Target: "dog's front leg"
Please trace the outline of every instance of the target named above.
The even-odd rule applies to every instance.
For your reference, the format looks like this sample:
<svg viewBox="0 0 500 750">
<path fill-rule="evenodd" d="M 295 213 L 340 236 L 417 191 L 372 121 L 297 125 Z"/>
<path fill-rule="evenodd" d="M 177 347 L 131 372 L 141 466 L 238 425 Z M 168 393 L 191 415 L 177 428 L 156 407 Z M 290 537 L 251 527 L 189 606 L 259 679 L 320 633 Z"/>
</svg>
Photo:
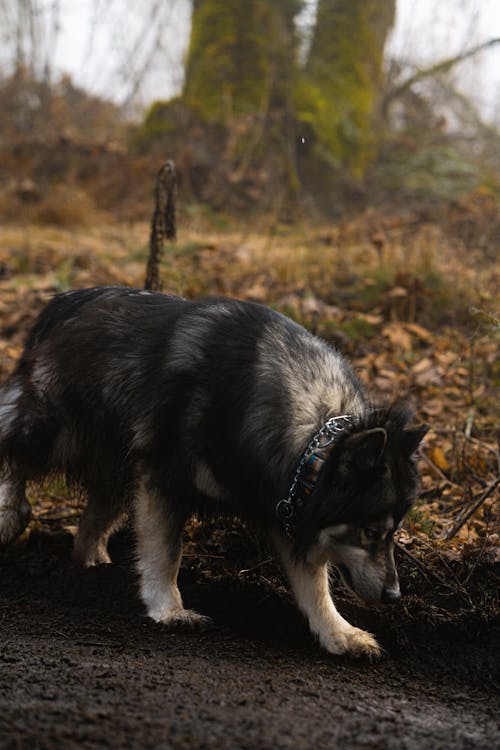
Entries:
<svg viewBox="0 0 500 750">
<path fill-rule="evenodd" d="M 135 524 L 137 539 L 138 569 L 140 574 L 140 592 L 148 614 L 154 621 L 164 623 L 172 627 L 205 627 L 211 624 L 211 620 L 193 610 L 185 610 L 177 583 L 177 579 L 182 553 L 182 537 L 184 520 L 177 517 L 168 501 L 148 478 L 144 477 L 140 481 L 136 499 L 135 514 Z"/>
<path fill-rule="evenodd" d="M 31 507 L 25 496 L 25 486 L 24 481 L 15 477 L 8 465 L 0 466 L 0 544 L 7 544 L 15 540 L 23 531 L 26 527 L 32 515 Z"/>
<path fill-rule="evenodd" d="M 334 655 L 346 654 L 357 657 L 366 656 L 371 659 L 380 658 L 382 651 L 375 638 L 369 633 L 351 625 L 339 614 L 330 595 L 327 563 L 305 562 L 295 560 L 292 554 L 292 543 L 282 535 L 274 534 L 273 539 L 290 582 L 291 587 L 299 608 L 307 617 L 311 631 L 318 639 L 322 647 Z"/>
</svg>

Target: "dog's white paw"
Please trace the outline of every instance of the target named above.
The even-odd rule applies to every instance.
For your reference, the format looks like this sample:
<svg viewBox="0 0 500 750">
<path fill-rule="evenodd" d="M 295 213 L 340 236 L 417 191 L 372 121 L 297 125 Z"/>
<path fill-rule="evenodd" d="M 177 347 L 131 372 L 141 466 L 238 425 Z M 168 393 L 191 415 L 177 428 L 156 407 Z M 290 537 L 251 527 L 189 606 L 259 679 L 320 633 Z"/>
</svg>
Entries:
<svg viewBox="0 0 500 750">
<path fill-rule="evenodd" d="M 164 610 L 151 610 L 148 614 L 154 621 L 159 622 L 172 629 L 206 630 L 213 627 L 213 622 L 210 617 L 200 614 L 194 610 L 181 608 L 176 609 Z"/>
<path fill-rule="evenodd" d="M 348 655 L 354 657 L 365 657 L 372 661 L 379 659 L 382 655 L 383 651 L 373 635 L 359 628 L 352 627 L 345 630 L 333 632 L 326 635 L 320 635 L 320 643 L 329 652 L 336 655 Z"/>
<path fill-rule="evenodd" d="M 0 544 L 4 545 L 13 542 L 24 530 L 28 524 L 32 514 L 31 507 L 25 499 L 19 507 L 12 507 L 6 506 L 0 507 Z"/>
</svg>

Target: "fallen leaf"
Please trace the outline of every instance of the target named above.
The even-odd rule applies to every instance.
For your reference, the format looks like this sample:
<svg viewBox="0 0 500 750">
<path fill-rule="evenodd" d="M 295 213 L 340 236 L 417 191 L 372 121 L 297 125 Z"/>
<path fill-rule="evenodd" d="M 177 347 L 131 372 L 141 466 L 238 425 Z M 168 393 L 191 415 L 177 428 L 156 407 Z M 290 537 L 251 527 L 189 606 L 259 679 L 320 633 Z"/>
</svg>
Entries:
<svg viewBox="0 0 500 750">
<path fill-rule="evenodd" d="M 426 342 L 432 342 L 434 337 L 432 333 L 428 330 L 422 326 L 414 323 L 406 323 L 405 326 L 408 331 L 416 335 L 417 337 Z"/>
<path fill-rule="evenodd" d="M 400 286 L 396 286 L 398 287 L 395 287 L 389 292 L 387 296 L 392 299 L 408 297 L 408 290 L 405 288 Z"/>
<path fill-rule="evenodd" d="M 392 323 L 385 325 L 382 329 L 382 334 L 389 339 L 390 342 L 393 347 L 407 351 L 411 350 L 412 346 L 412 338 L 403 325 L 398 323 Z"/>
<path fill-rule="evenodd" d="M 371 325 L 376 326 L 381 325 L 384 319 L 382 315 L 365 313 L 359 313 L 357 318 L 365 321 Z"/>
<path fill-rule="evenodd" d="M 429 453 L 429 457 L 433 464 L 443 472 L 450 470 L 450 466 L 447 460 L 443 451 L 440 447 L 433 447 Z"/>
<path fill-rule="evenodd" d="M 419 369 L 419 371 L 415 373 L 415 381 L 417 385 L 421 387 L 436 386 L 442 386 L 442 379 L 441 372 L 439 368 L 432 365 L 426 369 Z"/>
<path fill-rule="evenodd" d="M 426 357 L 417 362 L 412 368 L 412 372 L 415 374 L 419 374 L 426 371 L 430 369 L 434 366 L 433 362 L 430 358 Z"/>
<path fill-rule="evenodd" d="M 421 408 L 426 415 L 430 417 L 435 417 L 441 414 L 443 411 L 444 406 L 442 401 L 437 399 L 430 399 L 423 402 Z"/>
<path fill-rule="evenodd" d="M 392 378 L 391 379 L 381 376 L 376 377 L 374 382 L 377 389 L 383 392 L 392 392 L 394 389 L 394 382 Z"/>
</svg>

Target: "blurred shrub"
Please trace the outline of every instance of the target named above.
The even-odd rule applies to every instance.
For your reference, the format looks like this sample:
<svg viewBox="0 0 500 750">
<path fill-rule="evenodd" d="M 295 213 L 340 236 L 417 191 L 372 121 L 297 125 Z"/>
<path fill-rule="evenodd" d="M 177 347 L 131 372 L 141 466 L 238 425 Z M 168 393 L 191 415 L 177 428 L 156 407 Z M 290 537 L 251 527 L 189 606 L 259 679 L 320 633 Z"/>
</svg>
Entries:
<svg viewBox="0 0 500 750">
<path fill-rule="evenodd" d="M 382 151 L 375 171 L 381 186 L 390 191 L 403 191 L 406 195 L 421 198 L 449 200 L 459 197 L 473 190 L 480 184 L 481 176 L 477 162 L 464 156 L 458 148 L 451 143 L 424 146 L 413 152 L 397 144 L 390 143 Z"/>
<path fill-rule="evenodd" d="M 34 222 L 42 224 L 49 224 L 64 227 L 72 227 L 89 225 L 95 219 L 96 207 L 90 196 L 84 190 L 60 185 L 50 190 L 34 208 L 32 218 Z"/>
</svg>

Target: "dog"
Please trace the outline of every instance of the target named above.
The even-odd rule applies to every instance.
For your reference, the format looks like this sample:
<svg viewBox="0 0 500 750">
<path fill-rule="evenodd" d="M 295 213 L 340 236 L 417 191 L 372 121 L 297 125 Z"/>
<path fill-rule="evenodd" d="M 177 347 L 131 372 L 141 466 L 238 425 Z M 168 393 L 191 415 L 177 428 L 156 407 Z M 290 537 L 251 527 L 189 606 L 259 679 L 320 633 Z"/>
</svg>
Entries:
<svg viewBox="0 0 500 750">
<path fill-rule="evenodd" d="M 124 287 L 101 287 L 67 292 L 55 296 L 39 315 L 15 369 L 0 390 L 0 543 L 10 543 L 23 531 L 32 513 L 25 495 L 25 482 L 60 473 L 83 488 L 88 498 L 74 542 L 74 559 L 87 566 L 109 562 L 107 539 L 130 512 L 134 520 L 141 596 L 150 618 L 170 626 L 205 626 L 209 618 L 184 607 L 177 583 L 185 522 L 191 517 L 238 517 L 262 529 L 276 547 L 297 603 L 322 647 L 331 653 L 377 658 L 382 651 L 374 636 L 349 624 L 336 609 L 329 590 L 329 564 L 336 566 L 346 586 L 368 603 L 393 602 L 401 596 L 394 558 L 393 534 L 416 498 L 418 487 L 415 453 L 427 427 L 409 428 L 411 413 L 400 404 L 377 410 L 342 354 L 288 318 L 260 304 L 223 298 L 191 301 L 179 297 Z"/>
</svg>

